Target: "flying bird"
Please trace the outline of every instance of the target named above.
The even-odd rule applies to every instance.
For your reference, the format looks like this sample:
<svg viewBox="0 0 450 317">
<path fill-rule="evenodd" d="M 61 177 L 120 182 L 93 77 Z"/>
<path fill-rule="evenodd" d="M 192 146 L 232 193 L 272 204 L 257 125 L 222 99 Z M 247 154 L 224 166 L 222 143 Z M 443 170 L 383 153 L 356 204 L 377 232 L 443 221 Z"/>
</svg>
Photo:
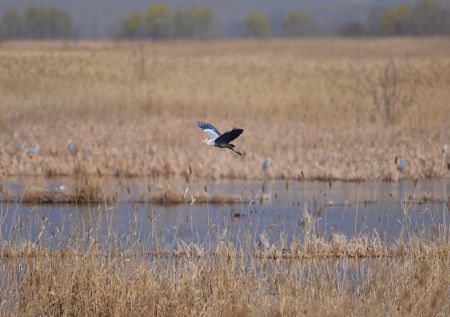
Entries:
<svg viewBox="0 0 450 317">
<path fill-rule="evenodd" d="M 234 140 L 242 134 L 243 129 L 235 128 L 222 134 L 211 124 L 206 122 L 197 122 L 197 126 L 207 133 L 208 137 L 202 142 L 210 146 L 213 146 L 221 148 L 227 148 L 231 150 L 240 155 L 243 154 L 234 149 L 235 145 L 229 143 Z"/>
</svg>

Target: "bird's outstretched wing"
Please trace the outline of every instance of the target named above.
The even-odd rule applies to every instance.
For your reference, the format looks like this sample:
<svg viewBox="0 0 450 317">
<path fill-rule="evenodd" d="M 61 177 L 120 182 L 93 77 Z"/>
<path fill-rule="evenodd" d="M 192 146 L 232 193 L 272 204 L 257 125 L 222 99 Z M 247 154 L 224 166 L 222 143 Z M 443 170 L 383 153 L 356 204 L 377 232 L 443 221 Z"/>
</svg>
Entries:
<svg viewBox="0 0 450 317">
<path fill-rule="evenodd" d="M 206 122 L 201 122 L 200 120 L 197 124 L 199 128 L 200 128 L 205 132 L 207 133 L 210 138 L 214 140 L 218 138 L 220 136 L 220 132 L 211 124 Z"/>
<path fill-rule="evenodd" d="M 243 129 L 233 128 L 232 130 L 224 133 L 218 137 L 215 141 L 218 144 L 226 144 L 232 141 L 241 135 L 243 131 Z"/>
</svg>

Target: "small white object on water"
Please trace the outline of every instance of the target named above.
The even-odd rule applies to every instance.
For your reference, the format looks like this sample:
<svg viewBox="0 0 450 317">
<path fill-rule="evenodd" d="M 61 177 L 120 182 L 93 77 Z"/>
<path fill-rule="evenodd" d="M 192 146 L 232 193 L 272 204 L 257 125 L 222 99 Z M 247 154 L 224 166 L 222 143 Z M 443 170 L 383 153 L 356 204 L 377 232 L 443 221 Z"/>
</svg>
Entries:
<svg viewBox="0 0 450 317">
<path fill-rule="evenodd" d="M 264 172 L 267 172 L 270 166 L 271 162 L 271 158 L 269 157 L 267 158 L 263 161 L 263 165 L 262 166 Z"/>
<path fill-rule="evenodd" d="M 271 196 L 270 194 L 266 194 L 263 192 L 256 194 L 255 198 L 254 199 L 255 202 L 259 201 L 260 202 L 265 201 L 269 201 L 271 200 Z"/>
<path fill-rule="evenodd" d="M 76 146 L 72 139 L 68 139 L 67 142 L 67 150 L 69 154 L 70 155 L 74 155 L 76 152 Z"/>
<path fill-rule="evenodd" d="M 269 239 L 265 233 L 261 233 L 259 236 L 258 242 L 258 246 L 260 250 L 264 251 L 270 248 L 270 246 Z"/>
<path fill-rule="evenodd" d="M 33 146 L 28 149 L 27 154 L 30 158 L 31 157 L 35 154 L 39 152 L 40 149 L 38 145 L 37 146 Z"/>
<path fill-rule="evenodd" d="M 52 189 L 55 191 L 59 191 L 61 192 L 67 190 L 67 186 L 63 185 L 58 185 L 60 186 L 56 186 Z"/>
<path fill-rule="evenodd" d="M 403 173 L 405 171 L 406 167 L 406 162 L 404 158 L 400 158 L 398 162 L 397 169 L 399 172 Z"/>
</svg>

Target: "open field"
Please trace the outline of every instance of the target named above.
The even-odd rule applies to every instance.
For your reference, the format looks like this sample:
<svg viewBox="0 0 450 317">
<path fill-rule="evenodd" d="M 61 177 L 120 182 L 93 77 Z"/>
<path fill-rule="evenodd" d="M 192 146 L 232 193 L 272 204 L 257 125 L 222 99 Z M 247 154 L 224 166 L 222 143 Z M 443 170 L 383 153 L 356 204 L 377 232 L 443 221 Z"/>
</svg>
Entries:
<svg viewBox="0 0 450 317">
<path fill-rule="evenodd" d="M 146 43 L 110 42 L 65 42 L 61 43 L 5 42 L 0 44 L 0 133 L 0 175 L 76 175 L 97 174 L 97 169 L 104 175 L 147 175 L 151 177 L 184 178 L 191 166 L 192 179 L 223 179 L 302 178 L 351 180 L 448 177 L 447 162 L 450 158 L 442 153 L 443 144 L 450 144 L 450 40 L 446 38 L 396 39 L 353 40 L 335 39 Z M 199 142 L 206 137 L 196 126 L 196 120 L 212 121 L 221 131 L 237 126 L 244 128 L 244 133 L 234 144 L 247 155 L 241 158 L 229 151 L 209 148 Z M 78 149 L 71 155 L 66 151 L 66 142 L 70 137 Z M 262 170 L 262 161 L 269 157 L 273 160 L 266 174 Z M 395 157 L 406 162 L 406 169 L 400 174 Z M 39 151 L 33 153 L 32 146 L 39 146 Z"/>
</svg>

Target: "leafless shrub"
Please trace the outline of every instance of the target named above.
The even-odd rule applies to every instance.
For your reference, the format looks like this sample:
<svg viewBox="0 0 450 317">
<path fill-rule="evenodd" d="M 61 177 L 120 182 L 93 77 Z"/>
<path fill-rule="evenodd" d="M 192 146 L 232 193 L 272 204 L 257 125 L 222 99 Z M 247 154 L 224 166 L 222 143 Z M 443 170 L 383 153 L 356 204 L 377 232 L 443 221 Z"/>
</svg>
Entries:
<svg viewBox="0 0 450 317">
<path fill-rule="evenodd" d="M 385 63 L 369 70 L 365 67 L 361 70 L 359 86 L 363 93 L 369 94 L 377 119 L 386 125 L 390 125 L 395 124 L 401 121 L 409 107 L 413 104 L 415 92 L 413 88 L 401 81 L 399 70 L 395 60 L 391 58 Z M 408 67 L 406 64 L 402 67 Z"/>
</svg>

